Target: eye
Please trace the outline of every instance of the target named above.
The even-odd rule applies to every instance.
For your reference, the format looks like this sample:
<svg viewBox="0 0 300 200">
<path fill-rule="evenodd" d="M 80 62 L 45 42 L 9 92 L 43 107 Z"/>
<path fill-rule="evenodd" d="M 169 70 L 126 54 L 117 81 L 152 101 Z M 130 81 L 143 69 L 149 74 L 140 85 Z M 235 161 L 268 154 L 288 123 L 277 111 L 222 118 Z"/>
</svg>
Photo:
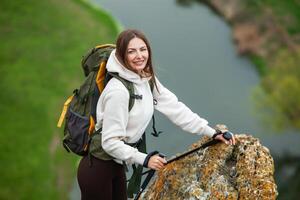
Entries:
<svg viewBox="0 0 300 200">
<path fill-rule="evenodd" d="M 147 51 L 147 48 L 141 48 L 141 51 Z"/>
<path fill-rule="evenodd" d="M 133 54 L 134 52 L 134 50 L 128 50 L 127 53 L 129 54 Z"/>
</svg>

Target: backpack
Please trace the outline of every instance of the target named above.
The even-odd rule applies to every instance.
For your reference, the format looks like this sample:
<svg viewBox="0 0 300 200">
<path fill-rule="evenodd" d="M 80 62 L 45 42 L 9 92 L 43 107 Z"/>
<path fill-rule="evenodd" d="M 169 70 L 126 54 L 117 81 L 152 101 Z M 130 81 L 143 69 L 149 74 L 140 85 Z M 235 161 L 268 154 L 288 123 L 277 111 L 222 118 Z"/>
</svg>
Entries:
<svg viewBox="0 0 300 200">
<path fill-rule="evenodd" d="M 61 128 L 64 118 L 65 122 L 63 144 L 64 147 L 69 153 L 70 151 L 81 156 L 87 155 L 89 151 L 96 152 L 97 147 L 101 146 L 101 141 L 94 141 L 93 149 L 89 149 L 92 138 L 95 133 L 96 113 L 96 108 L 97 102 L 105 86 L 110 79 L 114 77 L 121 81 L 128 90 L 130 95 L 129 106 L 129 112 L 135 103 L 133 83 L 130 82 L 122 78 L 115 73 L 108 73 L 106 69 L 106 63 L 111 53 L 115 46 L 111 44 L 106 45 L 100 45 L 93 48 L 82 58 L 81 65 L 83 69 L 85 77 L 86 77 L 80 88 L 73 91 L 73 95 L 68 98 L 64 104 L 64 107 L 58 122 L 57 126 Z M 112 158 L 102 150 L 98 151 L 101 155 L 96 157 L 107 160 Z"/>
</svg>

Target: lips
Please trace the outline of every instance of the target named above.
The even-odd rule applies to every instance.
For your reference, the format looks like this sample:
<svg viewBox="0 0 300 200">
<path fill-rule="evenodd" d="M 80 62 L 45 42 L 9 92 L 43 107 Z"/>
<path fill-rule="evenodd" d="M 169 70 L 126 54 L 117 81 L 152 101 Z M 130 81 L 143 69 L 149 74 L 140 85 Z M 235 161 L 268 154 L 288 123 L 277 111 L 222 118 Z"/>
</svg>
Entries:
<svg viewBox="0 0 300 200">
<path fill-rule="evenodd" d="M 144 63 L 144 59 L 143 61 L 138 61 L 132 62 L 136 65 L 142 65 Z"/>
</svg>

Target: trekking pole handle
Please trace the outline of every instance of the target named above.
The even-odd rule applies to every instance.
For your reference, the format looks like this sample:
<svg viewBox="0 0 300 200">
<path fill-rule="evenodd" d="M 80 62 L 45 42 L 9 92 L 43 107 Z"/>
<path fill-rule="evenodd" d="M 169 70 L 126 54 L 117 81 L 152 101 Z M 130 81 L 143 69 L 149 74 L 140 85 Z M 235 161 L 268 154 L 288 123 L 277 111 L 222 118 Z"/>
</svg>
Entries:
<svg viewBox="0 0 300 200">
<path fill-rule="evenodd" d="M 223 136 L 227 141 L 233 138 L 233 133 L 232 133 L 228 131 L 227 131 L 223 133 Z"/>
<path fill-rule="evenodd" d="M 165 158 L 166 158 L 166 155 L 162 153 L 157 154 L 160 156 L 158 157 Z"/>
<path fill-rule="evenodd" d="M 158 156 L 162 158 L 166 158 L 166 155 L 162 153 L 158 153 Z M 142 176 L 149 173 L 152 169 L 150 169 L 142 173 Z"/>
</svg>

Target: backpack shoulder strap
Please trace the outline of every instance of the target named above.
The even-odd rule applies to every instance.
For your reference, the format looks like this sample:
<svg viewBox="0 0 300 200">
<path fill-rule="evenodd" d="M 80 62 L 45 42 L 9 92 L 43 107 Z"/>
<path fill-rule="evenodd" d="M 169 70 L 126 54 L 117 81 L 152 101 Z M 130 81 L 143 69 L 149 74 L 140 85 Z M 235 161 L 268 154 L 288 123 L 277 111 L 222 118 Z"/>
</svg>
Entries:
<svg viewBox="0 0 300 200">
<path fill-rule="evenodd" d="M 116 73 L 108 72 L 109 75 L 117 79 L 122 82 L 122 83 L 127 89 L 129 93 L 129 103 L 128 110 L 130 111 L 132 108 L 135 102 L 134 94 L 134 90 L 133 83 L 119 76 L 118 73 Z"/>
<path fill-rule="evenodd" d="M 151 78 L 148 82 L 150 86 L 151 91 L 153 94 L 154 87 L 154 83 Z"/>
</svg>

